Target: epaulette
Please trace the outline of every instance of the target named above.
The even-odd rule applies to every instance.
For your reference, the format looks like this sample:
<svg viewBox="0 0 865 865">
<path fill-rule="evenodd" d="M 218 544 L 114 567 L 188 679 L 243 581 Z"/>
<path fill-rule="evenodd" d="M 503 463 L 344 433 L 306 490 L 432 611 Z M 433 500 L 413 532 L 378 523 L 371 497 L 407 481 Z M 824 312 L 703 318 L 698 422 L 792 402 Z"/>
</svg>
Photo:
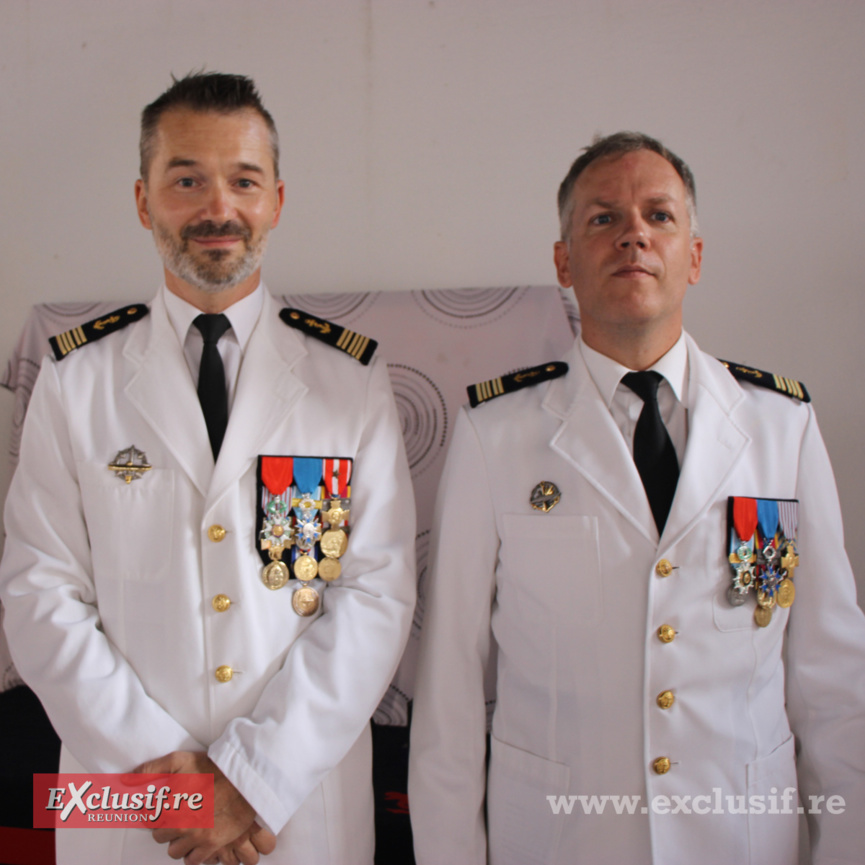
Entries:
<svg viewBox="0 0 865 865">
<path fill-rule="evenodd" d="M 736 379 L 743 381 L 778 392 L 805 402 L 810 402 L 810 396 L 804 384 L 798 381 L 761 370 L 719 359 L 720 361 Z"/>
<path fill-rule="evenodd" d="M 48 338 L 57 361 L 61 360 L 74 350 L 90 342 L 96 341 L 109 334 L 119 330 L 147 315 L 149 310 L 146 304 L 133 304 L 114 311 L 107 315 L 82 324 L 58 335 Z"/>
<path fill-rule="evenodd" d="M 313 316 L 300 310 L 289 308 L 285 308 L 280 311 L 280 317 L 284 323 L 347 353 L 364 365 L 368 365 L 373 356 L 378 345 L 377 341 L 336 324 Z"/>
<path fill-rule="evenodd" d="M 469 386 L 467 390 L 470 404 L 472 408 L 497 397 L 505 394 L 514 392 L 530 385 L 534 385 L 560 377 L 568 372 L 568 365 L 564 362 L 550 362 L 509 374 L 490 380 Z"/>
</svg>

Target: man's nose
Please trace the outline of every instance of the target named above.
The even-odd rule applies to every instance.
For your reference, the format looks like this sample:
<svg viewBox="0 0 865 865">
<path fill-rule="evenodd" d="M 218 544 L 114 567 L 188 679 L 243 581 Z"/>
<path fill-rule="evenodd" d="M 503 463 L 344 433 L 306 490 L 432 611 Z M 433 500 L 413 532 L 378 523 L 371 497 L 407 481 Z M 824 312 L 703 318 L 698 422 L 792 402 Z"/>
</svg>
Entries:
<svg viewBox="0 0 865 865">
<path fill-rule="evenodd" d="M 618 239 L 617 244 L 620 249 L 626 249 L 632 246 L 641 249 L 646 249 L 649 245 L 649 235 L 648 228 L 641 214 L 631 214 L 625 221 L 622 227 L 622 231 Z"/>
<path fill-rule="evenodd" d="M 229 189 L 225 186 L 221 184 L 215 184 L 209 189 L 202 216 L 215 222 L 226 222 L 235 216 L 234 207 L 232 198 Z"/>
</svg>

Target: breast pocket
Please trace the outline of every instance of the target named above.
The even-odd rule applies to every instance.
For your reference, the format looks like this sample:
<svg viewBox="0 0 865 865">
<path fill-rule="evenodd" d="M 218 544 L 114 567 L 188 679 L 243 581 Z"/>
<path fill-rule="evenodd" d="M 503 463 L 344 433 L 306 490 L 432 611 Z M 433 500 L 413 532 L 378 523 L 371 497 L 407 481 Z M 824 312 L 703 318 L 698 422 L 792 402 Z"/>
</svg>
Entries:
<svg viewBox="0 0 865 865">
<path fill-rule="evenodd" d="M 95 578 L 143 581 L 156 581 L 166 578 L 170 567 L 173 543 L 174 515 L 174 473 L 170 470 L 154 468 L 128 483 L 113 475 L 105 465 L 81 464 L 79 468 L 79 481 L 90 543 Z"/>
<path fill-rule="evenodd" d="M 519 594 L 521 606 L 526 614 L 537 606 L 540 617 L 549 616 L 550 600 L 566 608 L 569 621 L 592 622 L 600 618 L 602 607 L 598 529 L 597 517 L 592 516 L 570 515 L 554 516 L 546 514 L 532 515 L 505 515 L 503 519 L 503 532 L 500 560 L 510 588 Z M 500 579 L 499 594 L 506 588 Z"/>
</svg>

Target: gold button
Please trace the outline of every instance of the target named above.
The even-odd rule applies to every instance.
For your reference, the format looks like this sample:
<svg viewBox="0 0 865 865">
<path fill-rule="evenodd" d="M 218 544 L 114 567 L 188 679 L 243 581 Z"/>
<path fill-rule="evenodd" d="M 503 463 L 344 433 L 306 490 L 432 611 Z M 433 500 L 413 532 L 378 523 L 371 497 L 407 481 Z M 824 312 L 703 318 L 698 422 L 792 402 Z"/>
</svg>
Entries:
<svg viewBox="0 0 865 865">
<path fill-rule="evenodd" d="M 675 629 L 666 623 L 659 628 L 657 633 L 660 640 L 665 643 L 670 643 L 675 639 L 676 633 Z"/>
<path fill-rule="evenodd" d="M 210 540 L 214 542 L 219 542 L 223 540 L 226 534 L 226 530 L 221 525 L 215 524 L 208 528 L 207 533 Z"/>
<path fill-rule="evenodd" d="M 665 559 L 661 559 L 656 565 L 655 570 L 657 575 L 664 578 L 669 576 L 674 569 L 671 563 Z"/>
<path fill-rule="evenodd" d="M 216 594 L 212 600 L 212 606 L 215 611 L 220 612 L 227 611 L 231 605 L 231 600 L 226 594 Z"/>
<path fill-rule="evenodd" d="M 215 676 L 218 681 L 222 683 L 227 683 L 233 678 L 233 671 L 231 667 L 227 665 L 220 665 L 215 672 Z"/>
<path fill-rule="evenodd" d="M 656 699 L 657 705 L 662 709 L 668 709 L 675 703 L 675 697 L 669 689 L 659 694 Z"/>
<path fill-rule="evenodd" d="M 653 768 L 656 773 L 660 775 L 666 774 L 671 769 L 671 762 L 669 758 L 665 757 L 662 757 L 655 760 L 653 764 Z"/>
</svg>

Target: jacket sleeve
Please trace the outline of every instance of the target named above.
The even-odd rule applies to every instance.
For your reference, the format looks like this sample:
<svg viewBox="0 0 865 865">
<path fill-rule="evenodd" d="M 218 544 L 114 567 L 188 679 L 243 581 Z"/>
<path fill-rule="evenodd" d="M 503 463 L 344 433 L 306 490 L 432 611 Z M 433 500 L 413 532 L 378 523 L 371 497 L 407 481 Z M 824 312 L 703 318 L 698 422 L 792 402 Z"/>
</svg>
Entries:
<svg viewBox="0 0 865 865">
<path fill-rule="evenodd" d="M 45 359 L 26 416 L 19 463 L 8 494 L 5 511 L 6 545 L 0 573 L 0 589 L 5 610 L 4 626 L 16 666 L 42 702 L 63 743 L 83 766 L 94 772 L 127 772 L 143 761 L 177 750 L 202 750 L 202 746 L 155 701 L 145 691 L 136 673 L 102 628 L 92 570 L 89 538 L 63 400 L 54 360 Z"/>
<path fill-rule="evenodd" d="M 415 603 L 415 505 L 400 425 L 384 362 L 376 361 L 371 368 L 359 447 L 355 457 L 351 489 L 351 534 L 339 581 L 327 587 L 323 597 L 323 613 L 295 641 L 282 666 L 270 680 L 250 715 L 233 719 L 207 752 L 272 830 L 279 831 L 330 770 L 336 767 L 366 728 L 395 671 L 408 636 Z"/>
<path fill-rule="evenodd" d="M 486 781 L 486 718 L 484 681 L 491 650 L 491 610 L 495 592 L 495 575 L 499 541 L 483 452 L 466 408 L 458 416 L 440 486 L 433 527 L 431 568 L 425 591 L 424 615 L 412 721 L 409 778 L 409 796 L 416 857 L 419 865 L 485 864 L 487 860 L 484 809 Z"/>
<path fill-rule="evenodd" d="M 804 432 L 799 462 L 797 491 L 800 519 L 798 551 L 802 562 L 795 572 L 796 599 L 790 611 L 786 648 L 786 685 L 788 717 L 797 740 L 800 798 L 808 817 L 814 865 L 860 864 L 865 848 L 865 828 L 861 817 L 865 808 L 865 618 L 857 605 L 855 582 L 844 547 L 842 519 L 832 470 L 812 409 L 810 416 Z"/>
</svg>

